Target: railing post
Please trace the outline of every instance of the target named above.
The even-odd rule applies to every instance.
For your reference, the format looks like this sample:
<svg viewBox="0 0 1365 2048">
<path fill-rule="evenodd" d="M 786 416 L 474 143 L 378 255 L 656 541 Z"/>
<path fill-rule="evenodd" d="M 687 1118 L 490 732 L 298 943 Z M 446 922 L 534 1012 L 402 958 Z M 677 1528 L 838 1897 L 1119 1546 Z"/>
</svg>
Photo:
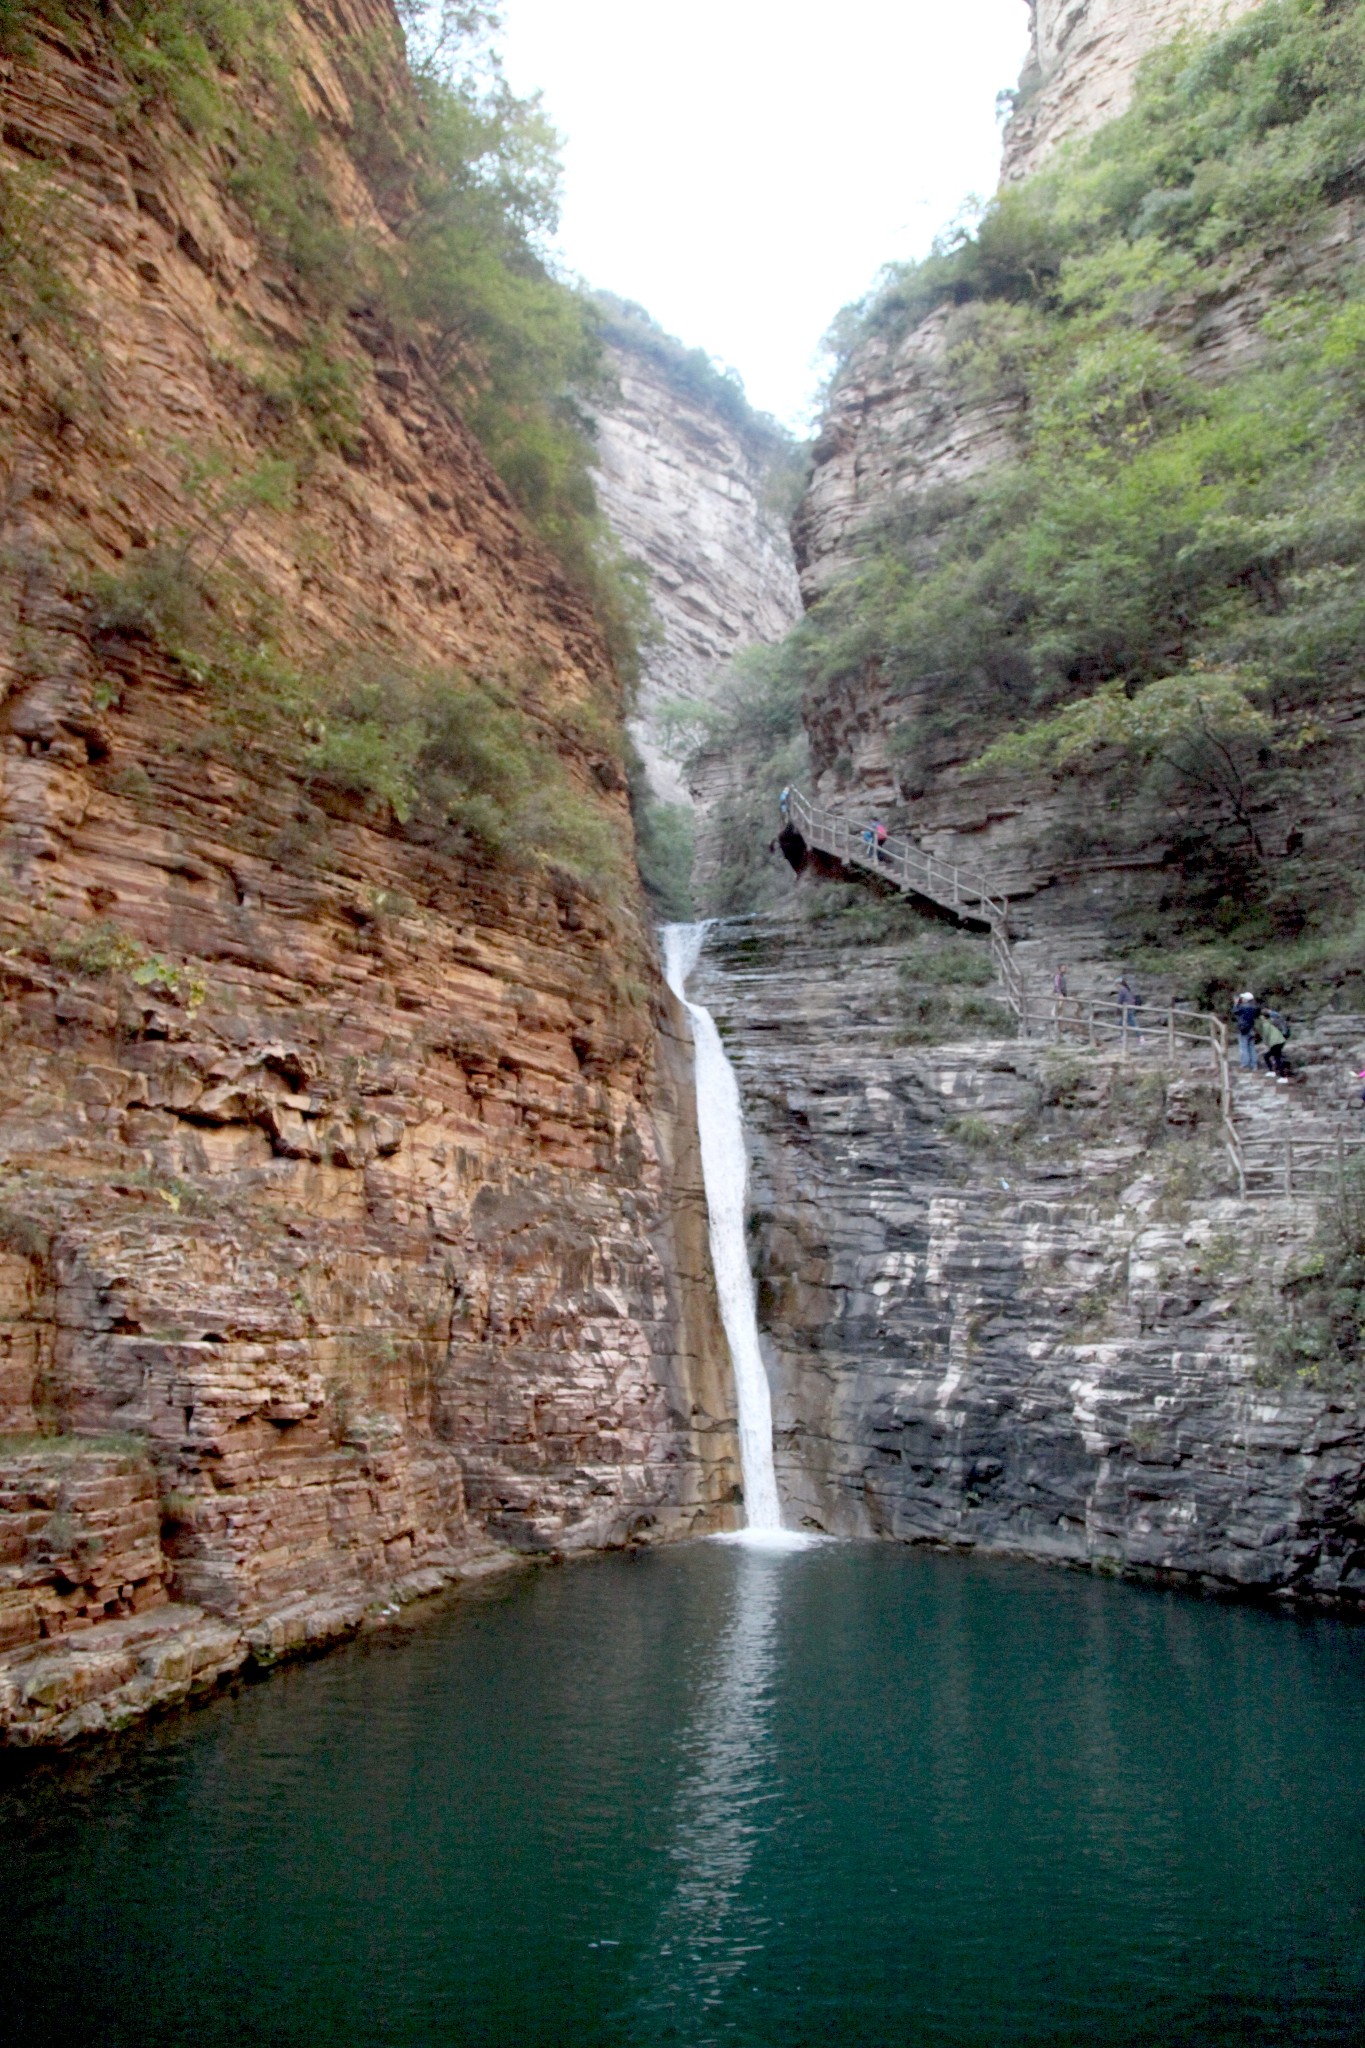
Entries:
<svg viewBox="0 0 1365 2048">
<path fill-rule="evenodd" d="M 1168 1055 L 1173 1058 L 1175 1046 L 1175 1013 L 1172 1006 L 1168 1011 Z"/>
</svg>

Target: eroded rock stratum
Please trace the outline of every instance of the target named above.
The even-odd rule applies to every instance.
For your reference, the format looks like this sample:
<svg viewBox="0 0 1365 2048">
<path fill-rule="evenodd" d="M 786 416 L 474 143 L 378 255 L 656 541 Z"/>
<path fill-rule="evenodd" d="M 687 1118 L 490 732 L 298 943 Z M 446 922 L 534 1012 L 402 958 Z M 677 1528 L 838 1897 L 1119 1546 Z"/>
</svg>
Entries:
<svg viewBox="0 0 1365 2048">
<path fill-rule="evenodd" d="M 628 555 L 645 567 L 658 632 L 644 653 L 644 671 L 632 729 L 654 788 L 667 802 L 693 801 L 669 740 L 669 712 L 712 701 L 734 658 L 749 647 L 778 642 L 801 616 L 801 602 L 781 488 L 795 452 L 778 427 L 751 412 L 741 397 L 686 379 L 687 352 L 649 329 L 620 322 L 609 331 L 617 392 L 599 410 L 596 422 L 597 485 L 602 505 Z"/>
<path fill-rule="evenodd" d="M 1092 132 L 1127 107 L 1139 67 L 1149 54 L 1185 31 L 1209 32 L 1225 26 L 1256 4 L 1258 0 L 1078 0 L 1030 0 L 1031 31 L 1030 48 L 1014 111 L 1006 131 L 1002 176 L 1007 183 L 1029 176 L 1055 147 L 1071 137 Z"/>
<path fill-rule="evenodd" d="M 253 1658 L 265 1663 L 507 1550 L 571 1550 L 723 1522 L 736 1484 L 729 1395 L 711 1297 L 687 1071 L 628 866 L 611 887 L 404 825 L 391 805 L 312 771 L 320 738 L 288 690 L 289 672 L 349 655 L 484 678 L 558 760 L 563 786 L 606 843 L 627 844 L 618 693 L 590 608 L 528 530 L 412 341 L 362 298 L 331 310 L 328 342 L 351 397 L 334 430 L 293 451 L 288 503 L 230 501 L 221 479 L 260 476 L 290 418 L 285 396 L 321 314 L 240 201 L 232 132 L 194 136 L 156 105 L 139 114 L 99 22 L 70 22 L 0 64 L 5 191 L 60 228 L 61 317 L 8 315 L 0 347 L 0 1032 L 0 1431 L 0 1725 L 16 1740 L 56 1739 L 122 1722 Z M 383 241 L 385 190 L 365 177 L 346 60 L 362 50 L 396 97 L 405 90 L 394 20 L 381 4 L 340 2 L 297 17 L 289 31 L 321 179 L 340 217 Z M 273 697 L 182 655 L 118 597 L 133 564 L 180 547 L 202 570 L 222 550 L 270 623 Z"/>
</svg>

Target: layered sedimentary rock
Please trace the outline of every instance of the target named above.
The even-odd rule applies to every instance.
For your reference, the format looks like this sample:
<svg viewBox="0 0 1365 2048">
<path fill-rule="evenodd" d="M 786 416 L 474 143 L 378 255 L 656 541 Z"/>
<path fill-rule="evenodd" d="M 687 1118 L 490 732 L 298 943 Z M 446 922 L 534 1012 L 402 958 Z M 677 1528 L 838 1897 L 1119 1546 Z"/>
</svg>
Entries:
<svg viewBox="0 0 1365 2048">
<path fill-rule="evenodd" d="M 971 1038 L 931 1043 L 903 974 L 904 944 L 869 944 L 852 925 L 790 917 L 717 926 L 692 986 L 719 1021 L 739 1077 L 752 1151 L 752 1237 L 788 1519 L 828 1531 L 992 1549 L 1103 1568 L 1179 1574 L 1238 1589 L 1358 1601 L 1365 1592 L 1365 1418 L 1351 1398 L 1271 1381 L 1259 1361 L 1257 1286 L 1301 1252 L 1314 1223 L 1311 1204 L 1240 1204 L 1218 1146 L 1212 1075 L 1197 1064 L 1166 1065 L 1152 1048 L 1124 1062 L 1068 1047 Z"/>
<path fill-rule="evenodd" d="M 597 484 L 601 504 L 627 555 L 645 566 L 659 637 L 646 649 L 640 698 L 632 728 L 656 794 L 668 802 L 692 801 L 676 762 L 665 749 L 661 715 L 667 705 L 710 702 L 733 657 L 749 646 L 779 641 L 801 615 L 800 595 L 784 514 L 774 499 L 774 469 L 792 458 L 782 436 L 747 422 L 742 401 L 725 409 L 703 385 L 686 382 L 666 349 L 651 348 L 647 332 L 632 346 L 625 329 L 614 327 L 611 354 L 618 393 L 596 416 Z"/>
<path fill-rule="evenodd" d="M 0 342 L 0 976 L 0 1310 L 0 1726 L 22 1741 L 117 1725 L 228 1670 L 321 1640 L 494 1555 L 622 1542 L 724 1522 L 736 1484 L 730 1391 L 711 1293 L 687 1062 L 633 884 L 591 890 L 566 873 L 401 828 L 390 806 L 310 774 L 287 689 L 273 700 L 173 652 L 136 612 L 97 593 L 161 547 L 223 555 L 273 620 L 280 663 L 334 660 L 338 651 L 493 677 L 557 754 L 576 797 L 624 844 L 626 789 L 608 737 L 620 700 L 590 608 L 526 528 L 411 340 L 400 340 L 374 305 L 354 304 L 328 330 L 355 399 L 343 433 L 306 448 L 285 507 L 260 500 L 214 512 L 214 477 L 252 474 L 281 447 L 281 386 L 316 327 L 316 308 L 237 199 L 227 145 L 192 140 L 164 106 L 130 121 L 131 91 L 96 21 L 36 28 L 27 54 L 0 62 L 6 192 L 36 195 L 66 277 L 59 318 L 11 318 Z M 405 92 L 393 17 L 364 0 L 300 16 L 291 28 L 323 177 L 342 218 L 386 232 L 357 162 L 343 56 L 360 51 Z"/>
<path fill-rule="evenodd" d="M 1019 406 L 1006 399 L 984 404 L 954 373 L 949 356 L 962 316 L 943 306 L 904 334 L 870 334 L 832 390 L 814 447 L 812 475 L 792 525 L 803 600 L 812 605 L 857 564 L 861 540 L 904 505 L 925 493 L 961 485 L 1013 455 Z"/>
<path fill-rule="evenodd" d="M 1214 32 L 1258 4 L 1258 0 L 1029 0 L 1031 19 L 1030 50 L 1005 138 L 1002 178 L 1007 184 L 1027 176 L 1063 141 L 1092 131 L 1127 108 L 1142 59 L 1184 31 Z"/>
</svg>

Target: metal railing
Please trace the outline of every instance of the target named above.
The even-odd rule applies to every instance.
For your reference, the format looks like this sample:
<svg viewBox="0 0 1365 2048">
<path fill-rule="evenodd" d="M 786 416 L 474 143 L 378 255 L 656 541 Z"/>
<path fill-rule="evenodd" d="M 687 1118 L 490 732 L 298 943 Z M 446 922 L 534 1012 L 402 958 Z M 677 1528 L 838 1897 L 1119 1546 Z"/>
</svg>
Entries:
<svg viewBox="0 0 1365 2048">
<path fill-rule="evenodd" d="M 1228 1037 L 1225 1025 L 1212 1014 L 1176 1006 L 1122 1005 L 1115 998 L 1106 1003 L 1088 1003 L 1076 998 L 1054 996 L 1048 1033 L 1057 1043 L 1075 1042 L 1094 1047 L 1117 1044 L 1125 1051 L 1132 1047 L 1164 1048 L 1173 1055 L 1187 1046 L 1209 1050 L 1216 1069 L 1227 1063 Z"/>
<path fill-rule="evenodd" d="M 788 791 L 783 817 L 801 833 L 808 845 L 850 867 L 861 868 L 907 893 L 918 895 L 961 918 L 988 925 L 992 958 L 1021 1035 L 1029 1036 L 1030 1010 L 1027 992 L 1011 948 L 1007 897 L 996 894 L 979 872 L 954 862 L 944 861 L 904 837 L 888 834 L 879 844 L 874 826 L 858 827 L 835 812 L 817 807 L 799 790 Z"/>
<path fill-rule="evenodd" d="M 872 827 L 858 827 L 834 812 L 814 806 L 801 791 L 789 791 L 786 815 L 811 845 L 850 866 L 859 866 L 910 893 L 918 894 L 962 916 L 971 916 L 994 927 L 998 923 L 1008 938 L 1008 900 L 995 895 L 983 877 L 973 870 L 939 858 L 907 839 L 891 834 L 878 846 Z"/>
<path fill-rule="evenodd" d="M 1340 1131 L 1328 1134 L 1295 1132 L 1288 1121 L 1274 1137 L 1253 1138 L 1242 1150 L 1242 1183 L 1243 1193 L 1290 1196 L 1345 1187 L 1347 1173 L 1357 1160 L 1365 1160 L 1365 1135 Z"/>
<path fill-rule="evenodd" d="M 1237 1125 L 1227 1025 L 1210 1013 L 1179 1007 L 1088 1003 L 1078 998 L 1054 998 L 1050 1017 L 1041 1017 L 1032 1005 L 1011 946 L 1008 899 L 976 871 L 939 858 L 907 839 L 890 833 L 878 844 L 875 825 L 860 827 L 835 812 L 813 805 L 803 792 L 789 788 L 784 797 L 783 814 L 812 848 L 964 918 L 988 925 L 991 956 L 1021 1038 L 1043 1036 L 1092 1048 L 1163 1048 L 1170 1057 L 1189 1048 L 1208 1049 L 1216 1075 L 1224 1141 L 1242 1197 L 1316 1191 L 1343 1183 L 1351 1155 L 1365 1156 L 1365 1135 L 1295 1136 L 1286 1123 L 1282 1140 L 1244 1139 Z"/>
</svg>

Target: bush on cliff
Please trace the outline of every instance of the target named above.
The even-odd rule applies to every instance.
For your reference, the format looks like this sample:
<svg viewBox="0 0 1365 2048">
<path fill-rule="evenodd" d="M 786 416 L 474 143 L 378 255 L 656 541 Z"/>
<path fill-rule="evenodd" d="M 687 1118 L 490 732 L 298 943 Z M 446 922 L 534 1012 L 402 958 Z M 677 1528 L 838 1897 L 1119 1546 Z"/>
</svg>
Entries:
<svg viewBox="0 0 1365 2048">
<path fill-rule="evenodd" d="M 836 384 L 872 336 L 894 338 L 936 308 L 945 308 L 947 371 L 962 404 L 986 404 L 1012 423 L 1016 458 L 953 490 L 922 495 L 869 540 L 859 569 L 796 631 L 783 656 L 818 726 L 824 705 L 875 680 L 899 705 L 907 777 L 919 759 L 1070 779 L 1068 855 L 1122 850 L 1165 821 L 1188 883 L 1182 907 L 1195 926 L 1235 902 L 1267 939 L 1318 918 L 1352 923 L 1356 900 L 1342 877 L 1300 871 L 1295 889 L 1285 888 L 1285 852 L 1260 842 L 1259 817 L 1312 812 L 1334 705 L 1359 685 L 1365 647 L 1365 272 L 1333 242 L 1333 206 L 1365 184 L 1365 8 L 1355 0 L 1273 0 L 1218 38 L 1168 49 L 1147 67 L 1132 111 L 997 200 L 921 264 L 898 268 L 838 328 Z M 1264 293 L 1259 333 L 1214 370 L 1201 345 L 1221 304 L 1248 288 Z"/>
<path fill-rule="evenodd" d="M 280 651 L 271 614 L 231 566 L 205 567 L 204 554 L 221 562 L 223 507 L 255 502 L 270 479 L 255 470 L 215 484 L 219 517 L 130 559 L 121 574 L 93 580 L 90 618 L 98 642 L 140 639 L 154 644 L 186 680 L 204 691 L 212 720 L 200 737 L 244 768 L 259 768 L 263 748 L 316 788 L 357 799 L 371 822 L 427 844 L 517 869 L 554 867 L 597 893 L 611 893 L 624 879 L 626 854 L 619 823 L 576 788 L 565 758 L 609 759 L 616 736 L 608 721 L 561 707 L 555 724 L 533 712 L 515 679 L 418 669 L 395 659 L 368 657 L 342 645 L 307 670 Z"/>
<path fill-rule="evenodd" d="M 780 825 L 776 799 L 783 785 L 805 780 L 809 757 L 801 721 L 801 677 L 783 647 L 755 646 L 738 655 L 712 703 L 677 706 L 679 724 L 691 740 L 690 767 L 712 794 L 707 825 L 711 867 L 702 907 L 707 915 L 740 913 L 757 907 L 772 890 L 776 871 L 768 849 Z"/>
</svg>

